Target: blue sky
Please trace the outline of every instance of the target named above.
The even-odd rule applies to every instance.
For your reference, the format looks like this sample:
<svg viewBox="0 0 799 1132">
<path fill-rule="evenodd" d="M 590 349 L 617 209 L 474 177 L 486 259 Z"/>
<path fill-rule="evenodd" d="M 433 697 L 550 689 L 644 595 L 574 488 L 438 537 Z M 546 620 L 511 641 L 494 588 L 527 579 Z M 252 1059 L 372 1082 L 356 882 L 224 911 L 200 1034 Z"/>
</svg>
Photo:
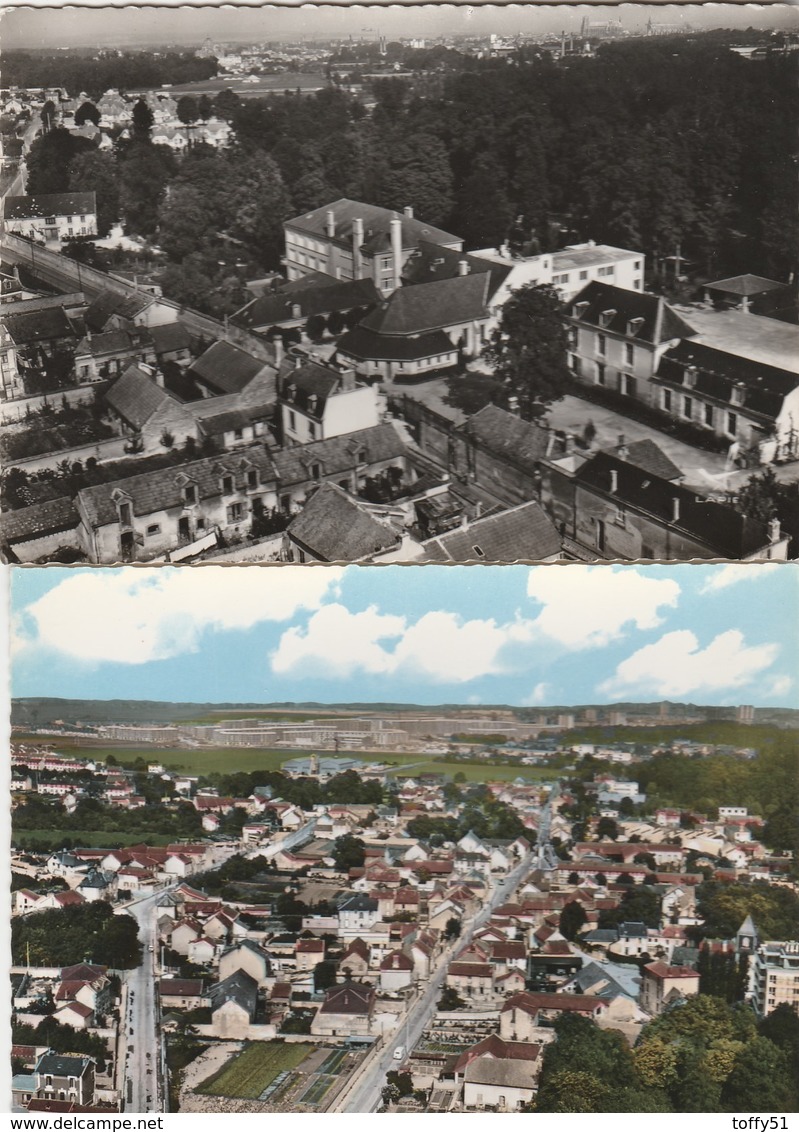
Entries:
<svg viewBox="0 0 799 1132">
<path fill-rule="evenodd" d="M 792 564 L 758 565 L 359 567 L 46 568 L 12 570 L 12 695 L 17 696 L 255 702 L 273 701 L 558 704 L 670 699 L 702 703 L 797 707 L 799 575 Z"/>
</svg>

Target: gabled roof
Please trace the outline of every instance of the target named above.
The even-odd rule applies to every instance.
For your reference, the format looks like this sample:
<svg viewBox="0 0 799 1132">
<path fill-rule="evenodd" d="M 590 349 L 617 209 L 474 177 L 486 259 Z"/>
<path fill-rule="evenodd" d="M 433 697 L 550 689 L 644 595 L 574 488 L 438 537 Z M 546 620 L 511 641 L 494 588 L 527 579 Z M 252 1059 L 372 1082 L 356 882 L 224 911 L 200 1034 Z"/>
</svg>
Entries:
<svg viewBox="0 0 799 1132">
<path fill-rule="evenodd" d="M 407 446 L 398 429 L 389 421 L 378 425 L 303 445 L 296 445 L 274 452 L 272 456 L 274 466 L 282 488 L 311 480 L 311 466 L 319 462 L 326 477 L 336 477 L 361 465 L 368 465 L 398 458 L 408 453 Z"/>
<path fill-rule="evenodd" d="M 360 325 L 367 329 L 385 335 L 408 335 L 443 329 L 452 325 L 484 319 L 487 315 L 488 291 L 490 276 L 486 273 L 456 277 L 398 289 L 374 311 L 365 318 Z"/>
<path fill-rule="evenodd" d="M 458 426 L 458 430 L 486 450 L 515 464 L 525 467 L 531 472 L 535 471 L 538 462 L 547 452 L 549 439 L 547 430 L 539 425 L 525 420 L 495 405 L 487 405 Z"/>
<path fill-rule="evenodd" d="M 560 554 L 561 539 L 552 521 L 535 500 L 492 516 L 477 520 L 467 525 L 442 534 L 423 543 L 426 560 L 464 562 L 470 561 L 491 562 L 512 562 L 518 560 L 541 560 Z"/>
<path fill-rule="evenodd" d="M 184 485 L 196 484 L 200 502 L 220 495 L 220 479 L 226 475 L 233 475 L 235 489 L 243 489 L 246 472 L 250 468 L 257 469 L 261 483 L 272 483 L 275 478 L 275 471 L 270 458 L 263 448 L 253 447 L 242 453 L 208 458 L 179 466 L 173 466 L 80 490 L 76 498 L 79 509 L 93 528 L 119 521 L 114 493 L 118 493 L 132 504 L 134 516 L 143 516 L 182 504 Z"/>
<path fill-rule="evenodd" d="M 380 301 L 380 295 L 370 277 L 356 280 L 338 280 L 297 289 L 285 288 L 275 291 L 267 291 L 247 304 L 233 315 L 230 320 L 233 324 L 249 329 L 262 329 L 298 318 L 306 319 L 312 316 L 374 305 Z"/>
<path fill-rule="evenodd" d="M 94 191 L 88 192 L 72 192 L 49 194 L 10 196 L 5 197 L 3 203 L 3 216 L 5 220 L 45 218 L 51 216 L 96 213 L 96 197 Z"/>
<path fill-rule="evenodd" d="M 786 396 L 799 386 L 799 374 L 697 342 L 682 342 L 665 353 L 656 372 L 656 380 L 679 387 L 690 396 L 691 389 L 735 409 L 740 408 L 773 420 L 780 414 Z M 742 401 L 739 405 L 731 399 L 735 386 L 741 387 Z M 689 383 L 686 372 L 689 368 L 694 370 L 693 383 Z"/>
<path fill-rule="evenodd" d="M 399 545 L 401 537 L 397 531 L 375 518 L 360 506 L 358 502 L 336 485 L 325 482 L 308 501 L 300 514 L 294 518 L 287 529 L 290 537 L 322 561 L 363 561 L 380 552 Z"/>
<path fill-rule="evenodd" d="M 138 431 L 146 425 L 150 418 L 166 406 L 181 404 L 172 395 L 158 385 L 151 372 L 140 364 L 136 363 L 129 366 L 108 391 L 105 396 L 106 403 L 132 428 Z"/>
<path fill-rule="evenodd" d="M 192 340 L 188 330 L 183 323 L 177 321 L 166 323 L 149 328 L 149 332 L 156 354 L 159 355 L 191 347 Z"/>
<path fill-rule="evenodd" d="M 642 470 L 666 480 L 674 480 L 683 478 L 683 471 L 674 464 L 655 442 L 648 438 L 624 444 L 603 450 L 610 454 L 629 463 Z"/>
<path fill-rule="evenodd" d="M 50 307 L 35 311 L 16 313 L 4 311 L 4 320 L 5 328 L 15 345 L 19 347 L 37 342 L 75 336 L 75 329 L 62 307 Z"/>
<path fill-rule="evenodd" d="M 154 296 L 146 292 L 138 292 L 121 294 L 116 291 L 107 288 L 99 293 L 91 303 L 85 314 L 85 320 L 88 327 L 92 330 L 103 331 L 111 317 L 117 315 L 127 320 L 131 321 L 156 301 Z"/>
<path fill-rule="evenodd" d="M 11 511 L 0 514 L 0 537 L 9 544 L 60 532 L 68 532 L 76 529 L 79 522 L 79 516 L 71 498 L 62 497 L 26 507 L 16 511 Z"/>
<path fill-rule="evenodd" d="M 742 559 L 768 545 L 768 536 L 765 523 L 745 516 L 731 506 L 706 500 L 697 492 L 649 474 L 605 452 L 599 452 L 584 463 L 575 476 L 576 481 L 606 494 L 620 505 L 640 508 L 664 524 L 686 531 L 721 558 Z M 617 473 L 617 490 L 611 494 L 611 470 Z M 679 520 L 673 523 L 674 499 L 679 501 Z"/>
<path fill-rule="evenodd" d="M 228 1002 L 234 1002 L 248 1013 L 250 1017 L 254 1017 L 257 1001 L 257 993 L 258 985 L 256 980 L 242 970 L 238 970 L 231 975 L 210 987 L 208 992 L 210 997 L 212 1010 L 216 1011 Z"/>
<path fill-rule="evenodd" d="M 217 341 L 191 364 L 190 373 L 203 382 L 222 393 L 240 393 L 259 374 L 266 368 L 271 368 L 267 364 L 226 341 Z"/>
<path fill-rule="evenodd" d="M 403 270 L 403 284 L 408 285 L 417 285 L 442 279 L 452 278 L 461 274 L 461 265 L 464 261 L 468 268 L 468 274 L 488 273 L 490 277 L 488 296 L 492 297 L 499 287 L 513 270 L 513 262 L 502 263 L 442 246 L 423 239 L 419 244 L 418 249 L 410 255 Z"/>
<path fill-rule="evenodd" d="M 318 1012 L 328 1014 L 342 1014 L 359 1015 L 370 1014 L 375 1000 L 375 990 L 371 987 L 350 981 L 326 990 L 324 1001 Z"/>
<path fill-rule="evenodd" d="M 591 281 L 564 306 L 565 313 L 575 321 L 627 337 L 632 341 L 658 345 L 670 340 L 694 337 L 696 331 L 671 308 L 662 296 L 625 289 L 597 281 Z M 578 305 L 588 304 L 577 314 Z M 641 319 L 633 328 L 631 322 Z"/>
<path fill-rule="evenodd" d="M 350 248 L 352 243 L 353 221 L 359 219 L 363 222 L 364 238 L 364 248 L 369 254 L 390 249 L 390 226 L 392 217 L 399 215 L 402 225 L 402 249 L 409 249 L 417 246 L 422 239 L 437 243 L 461 243 L 460 238 L 416 219 L 397 213 L 390 209 L 345 198 L 340 199 L 285 222 L 284 227 L 298 230 L 327 239 L 327 222 L 328 212 L 332 212 L 335 223 L 335 234 L 332 241 Z"/>
</svg>

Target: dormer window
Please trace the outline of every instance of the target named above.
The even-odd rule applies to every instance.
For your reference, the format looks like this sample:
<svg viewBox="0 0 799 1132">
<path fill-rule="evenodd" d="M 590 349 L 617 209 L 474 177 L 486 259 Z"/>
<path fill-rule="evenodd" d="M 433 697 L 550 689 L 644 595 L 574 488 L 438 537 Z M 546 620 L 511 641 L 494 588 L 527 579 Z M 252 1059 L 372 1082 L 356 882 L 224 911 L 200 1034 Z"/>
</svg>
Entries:
<svg viewBox="0 0 799 1132">
<path fill-rule="evenodd" d="M 319 463 L 313 463 L 311 466 L 311 477 L 316 481 L 320 481 L 322 474 L 322 465 Z"/>
<path fill-rule="evenodd" d="M 309 412 L 314 413 L 316 412 L 318 404 L 318 399 L 317 395 L 313 393 L 309 395 L 307 405 Z"/>
<path fill-rule="evenodd" d="M 292 382 L 286 386 L 285 395 L 287 400 L 291 402 L 295 401 L 296 395 L 296 387 Z"/>
<path fill-rule="evenodd" d="M 232 475 L 223 475 L 221 482 L 221 489 L 223 494 L 228 495 L 234 493 L 234 479 Z"/>
<path fill-rule="evenodd" d="M 120 502 L 118 506 L 119 510 L 119 520 L 122 526 L 129 527 L 132 525 L 132 506 L 130 502 Z"/>
<path fill-rule="evenodd" d="M 636 317 L 627 321 L 627 335 L 634 338 L 640 331 L 645 320 L 641 317 Z"/>
<path fill-rule="evenodd" d="M 254 488 L 258 486 L 258 473 L 256 469 L 250 469 L 247 473 L 247 486 L 250 488 Z"/>
<path fill-rule="evenodd" d="M 300 304 L 294 303 L 291 307 L 291 318 L 298 319 L 302 317 L 302 312 Z"/>
<path fill-rule="evenodd" d="M 586 301 L 582 301 L 574 304 L 573 311 L 574 317 L 579 319 L 584 315 L 590 304 Z"/>
<path fill-rule="evenodd" d="M 685 385 L 689 388 L 694 388 L 696 383 L 697 375 L 697 370 L 695 366 L 692 365 L 685 368 Z"/>
<path fill-rule="evenodd" d="M 601 312 L 600 315 L 599 322 L 602 327 L 606 327 L 610 325 L 617 312 L 615 309 L 608 309 Z"/>
<path fill-rule="evenodd" d="M 746 391 L 746 387 L 744 383 L 740 382 L 732 386 L 730 398 L 731 403 L 735 405 L 743 405 Z"/>
</svg>

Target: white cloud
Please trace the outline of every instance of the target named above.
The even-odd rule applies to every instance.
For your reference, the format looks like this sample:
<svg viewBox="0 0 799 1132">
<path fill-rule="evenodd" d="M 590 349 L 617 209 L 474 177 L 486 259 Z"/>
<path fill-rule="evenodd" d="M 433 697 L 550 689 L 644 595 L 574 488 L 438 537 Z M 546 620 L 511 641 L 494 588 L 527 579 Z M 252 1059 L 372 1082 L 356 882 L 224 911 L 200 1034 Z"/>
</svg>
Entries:
<svg viewBox="0 0 799 1132">
<path fill-rule="evenodd" d="M 552 692 L 552 686 L 544 681 L 536 684 L 532 691 L 525 701 L 526 706 L 536 706 L 544 704 L 551 698 Z"/>
<path fill-rule="evenodd" d="M 739 583 L 763 580 L 773 577 L 773 572 L 781 567 L 776 563 L 755 563 L 751 564 L 733 564 L 715 568 L 711 567 L 712 571 L 699 592 L 704 594 L 718 591 Z"/>
<path fill-rule="evenodd" d="M 275 673 L 323 674 L 329 678 L 348 677 L 358 670 L 373 675 L 392 675 L 405 671 L 438 682 L 464 682 L 504 671 L 498 655 L 507 644 L 531 639 L 529 623 L 520 620 L 499 626 L 494 620 L 465 620 L 450 611 L 431 611 L 410 625 L 404 617 L 381 613 L 375 605 L 360 613 L 353 613 L 340 604 L 330 604 L 314 613 L 305 628 L 293 627 L 285 632 L 271 658 Z"/>
<path fill-rule="evenodd" d="M 71 656 L 80 661 L 140 664 L 197 651 L 205 630 L 244 630 L 264 621 L 287 621 L 301 609 L 316 610 L 326 599 L 337 594 L 342 570 L 336 567 L 227 568 L 223 567 L 171 568 L 143 570 L 135 568 L 78 573 L 59 584 L 25 609 L 26 623 L 35 623 L 35 643 Z"/>
<path fill-rule="evenodd" d="M 743 687 L 773 663 L 779 651 L 777 644 L 747 646 L 741 631 L 729 630 L 718 635 L 703 649 L 694 633 L 687 629 L 666 633 L 655 643 L 644 646 L 618 665 L 613 676 L 599 685 L 598 690 L 612 698 L 631 696 L 680 697 Z"/>
<path fill-rule="evenodd" d="M 543 608 L 533 623 L 535 630 L 571 649 L 601 647 L 624 636 L 626 628 L 633 626 L 640 630 L 656 628 L 664 622 L 659 610 L 676 607 L 680 593 L 680 586 L 673 580 L 648 576 L 628 567 L 620 569 L 598 566 L 581 569 L 577 575 L 570 567 L 534 567 L 528 576 L 527 591 L 529 596 L 542 604 Z"/>
<path fill-rule="evenodd" d="M 774 676 L 767 682 L 765 694 L 770 697 L 782 697 L 788 694 L 795 683 L 792 678 L 784 674 Z"/>
</svg>

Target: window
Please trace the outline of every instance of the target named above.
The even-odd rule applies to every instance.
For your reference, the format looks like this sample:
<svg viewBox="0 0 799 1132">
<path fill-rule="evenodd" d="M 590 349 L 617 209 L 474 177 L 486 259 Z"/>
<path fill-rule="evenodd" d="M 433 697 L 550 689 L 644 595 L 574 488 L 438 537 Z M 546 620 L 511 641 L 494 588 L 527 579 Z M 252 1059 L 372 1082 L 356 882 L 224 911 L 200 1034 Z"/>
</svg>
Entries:
<svg viewBox="0 0 799 1132">
<path fill-rule="evenodd" d="M 184 487 L 184 501 L 186 505 L 193 505 L 197 503 L 198 499 L 198 490 L 196 485 L 189 484 Z"/>
<path fill-rule="evenodd" d="M 670 390 L 664 389 L 662 392 L 662 406 L 665 411 L 669 412 L 672 408 L 672 394 Z"/>
<path fill-rule="evenodd" d="M 625 343 L 625 361 L 628 366 L 632 366 L 634 362 L 634 346 L 630 343 Z"/>
<path fill-rule="evenodd" d="M 308 435 L 311 440 L 316 439 L 316 427 L 314 423 L 309 421 L 308 424 Z"/>
<path fill-rule="evenodd" d="M 687 419 L 692 419 L 692 399 L 689 397 L 683 397 L 682 415 Z"/>
<path fill-rule="evenodd" d="M 713 406 L 709 404 L 705 404 L 704 409 L 704 420 L 706 425 L 712 427 L 714 423 L 714 417 Z"/>
<path fill-rule="evenodd" d="M 232 476 L 228 475 L 222 477 L 222 494 L 232 494 L 234 490 L 234 480 Z"/>
<path fill-rule="evenodd" d="M 288 514 L 290 511 L 291 503 L 291 499 L 290 495 L 282 495 L 280 498 L 280 509 L 284 514 Z"/>
<path fill-rule="evenodd" d="M 56 222 L 56 218 L 54 217 L 47 217 L 45 221 L 46 225 L 54 225 Z"/>
<path fill-rule="evenodd" d="M 314 480 L 319 481 L 321 478 L 322 471 L 321 464 L 317 463 L 311 464 L 311 475 Z"/>
<path fill-rule="evenodd" d="M 580 358 L 575 354 L 568 354 L 568 363 L 569 367 L 574 374 L 578 376 L 581 374 L 581 369 Z"/>
<path fill-rule="evenodd" d="M 288 410 L 288 426 L 290 430 L 294 431 L 296 428 L 296 413 L 292 410 Z"/>
<path fill-rule="evenodd" d="M 587 270 L 583 270 L 579 272 L 579 278 L 582 282 L 583 281 L 588 279 L 588 272 Z"/>
<path fill-rule="evenodd" d="M 606 351 L 607 343 L 606 336 L 602 334 L 597 334 L 597 353 L 602 356 L 606 356 Z"/>
<path fill-rule="evenodd" d="M 596 369 L 596 374 L 597 384 L 604 386 L 606 381 L 606 368 L 604 364 L 598 362 Z"/>
<path fill-rule="evenodd" d="M 472 548 L 474 552 L 478 558 L 485 558 L 485 551 L 478 545 L 474 545 Z"/>
<path fill-rule="evenodd" d="M 86 218 L 85 214 L 80 216 L 80 222 L 85 224 Z"/>
<path fill-rule="evenodd" d="M 234 439 L 239 440 L 243 439 L 243 429 L 239 428 L 234 429 Z"/>
<path fill-rule="evenodd" d="M 623 391 L 627 396 L 632 397 L 636 396 L 636 379 L 630 375 L 623 375 L 622 381 Z"/>
<path fill-rule="evenodd" d="M 161 534 L 161 528 L 160 524 L 150 524 L 146 529 L 146 534 L 151 537 Z"/>
<path fill-rule="evenodd" d="M 626 525 L 626 513 L 623 508 L 619 507 L 616 511 L 613 518 L 615 525 L 624 528 Z"/>
<path fill-rule="evenodd" d="M 132 508 L 130 503 L 121 503 L 119 506 L 119 515 L 120 523 L 124 526 L 130 526 L 132 522 Z"/>
<path fill-rule="evenodd" d="M 247 473 L 247 483 L 248 487 L 253 488 L 258 487 L 258 472 L 254 469 L 250 469 Z"/>
<path fill-rule="evenodd" d="M 239 502 L 228 505 L 227 514 L 228 522 L 237 522 L 243 519 L 244 515 L 244 504 Z"/>
<path fill-rule="evenodd" d="M 727 413 L 727 430 L 728 434 L 734 437 L 737 433 L 737 416 L 733 413 Z"/>
<path fill-rule="evenodd" d="M 641 262 L 640 260 L 636 260 L 635 262 L 634 260 L 634 269 L 636 270 L 640 270 L 641 268 Z"/>
</svg>

